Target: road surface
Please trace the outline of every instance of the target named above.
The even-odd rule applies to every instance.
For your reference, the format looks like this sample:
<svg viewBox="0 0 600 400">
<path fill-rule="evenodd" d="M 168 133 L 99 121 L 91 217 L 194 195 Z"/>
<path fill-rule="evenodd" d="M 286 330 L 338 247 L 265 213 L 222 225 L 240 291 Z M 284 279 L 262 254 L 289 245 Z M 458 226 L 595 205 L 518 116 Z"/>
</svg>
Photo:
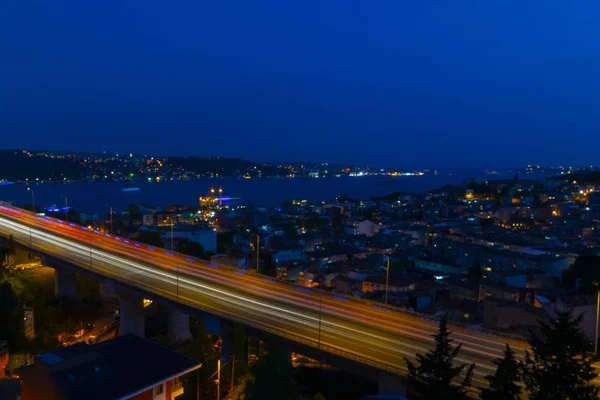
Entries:
<svg viewBox="0 0 600 400">
<path fill-rule="evenodd" d="M 225 268 L 162 249 L 155 248 L 52 218 L 36 216 L 26 211 L 0 204 L 0 233 L 13 235 L 17 241 L 89 270 L 167 298 L 309 345 L 396 373 L 404 373 L 406 365 L 403 358 L 415 359 L 415 353 L 423 353 L 432 348 L 433 338 L 438 329 L 437 323 L 403 312 L 293 286 L 253 273 Z M 453 339 L 463 347 L 456 361 L 467 364 L 476 363 L 474 386 L 485 385 L 483 377 L 495 371 L 492 361 L 502 356 L 506 340 L 516 352 L 518 358 L 523 358 L 527 343 L 487 334 L 482 334 L 454 326 Z"/>
</svg>

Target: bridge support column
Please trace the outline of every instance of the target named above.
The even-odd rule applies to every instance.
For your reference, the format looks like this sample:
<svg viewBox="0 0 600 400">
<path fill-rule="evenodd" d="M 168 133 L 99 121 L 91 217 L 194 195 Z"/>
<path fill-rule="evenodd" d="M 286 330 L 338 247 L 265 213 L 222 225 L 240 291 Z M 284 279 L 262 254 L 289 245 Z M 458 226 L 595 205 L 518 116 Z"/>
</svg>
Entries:
<svg viewBox="0 0 600 400">
<path fill-rule="evenodd" d="M 119 293 L 120 301 L 120 327 L 119 331 L 121 335 L 132 333 L 141 337 L 144 337 L 145 331 L 145 320 L 144 313 L 143 298 L 126 293 Z"/>
<path fill-rule="evenodd" d="M 236 359 L 247 363 L 248 359 L 248 337 L 246 336 L 244 327 L 236 324 L 235 326 L 228 325 L 222 325 L 222 332 L 220 336 L 222 340 L 221 357 L 223 359 L 229 359 L 235 355 Z"/>
<path fill-rule="evenodd" d="M 223 329 L 222 337 L 221 359 L 225 360 L 226 359 L 230 359 L 234 354 L 235 347 L 234 340 L 234 334 L 233 330 L 227 329 Z"/>
<path fill-rule="evenodd" d="M 380 371 L 377 382 L 378 382 L 378 389 L 379 395 L 407 395 L 407 383 L 406 378 L 401 377 L 401 376 L 382 371 Z"/>
<path fill-rule="evenodd" d="M 113 299 L 117 297 L 118 297 L 118 295 L 114 282 L 110 280 L 107 280 L 103 282 L 102 281 L 100 290 L 102 295 L 105 299 Z"/>
<path fill-rule="evenodd" d="M 57 268 L 55 270 L 55 295 L 58 297 L 65 297 L 76 298 L 76 276 L 74 272 L 69 271 Z"/>
<path fill-rule="evenodd" d="M 190 319 L 188 315 L 184 313 L 174 309 L 169 309 L 168 320 L 168 334 L 170 338 L 176 341 L 186 341 L 192 339 L 190 328 Z"/>
</svg>

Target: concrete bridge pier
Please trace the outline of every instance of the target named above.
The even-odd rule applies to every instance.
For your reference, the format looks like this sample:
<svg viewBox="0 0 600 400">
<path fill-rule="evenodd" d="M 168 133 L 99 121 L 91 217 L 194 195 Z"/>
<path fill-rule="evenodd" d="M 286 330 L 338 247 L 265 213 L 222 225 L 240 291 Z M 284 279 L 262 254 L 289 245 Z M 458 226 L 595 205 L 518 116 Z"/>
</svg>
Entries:
<svg viewBox="0 0 600 400">
<path fill-rule="evenodd" d="M 121 335 L 132 333 L 141 337 L 144 337 L 145 333 L 145 321 L 143 299 L 144 298 L 128 293 L 119 292 L 120 302 L 120 327 L 119 331 Z"/>
<path fill-rule="evenodd" d="M 247 363 L 248 359 L 248 337 L 243 326 L 227 324 L 222 326 L 222 331 L 221 335 L 222 341 L 222 346 L 221 359 L 229 359 L 235 355 L 236 359 Z"/>
<path fill-rule="evenodd" d="M 173 309 L 169 309 L 168 320 L 168 334 L 170 338 L 176 341 L 186 341 L 192 339 L 192 335 L 190 329 L 190 320 L 189 315 L 177 310 Z"/>
<path fill-rule="evenodd" d="M 223 329 L 222 336 L 221 334 L 222 342 L 221 355 L 221 359 L 225 360 L 226 359 L 230 359 L 235 353 L 234 332 L 230 329 Z"/>
<path fill-rule="evenodd" d="M 70 271 L 58 268 L 55 268 L 55 294 L 57 297 L 68 298 L 76 298 L 76 276 L 75 272 Z"/>
<path fill-rule="evenodd" d="M 110 280 L 106 280 L 101 283 L 101 285 L 100 289 L 102 297 L 106 299 L 114 299 L 118 297 L 118 293 L 116 289 L 114 281 Z"/>
</svg>

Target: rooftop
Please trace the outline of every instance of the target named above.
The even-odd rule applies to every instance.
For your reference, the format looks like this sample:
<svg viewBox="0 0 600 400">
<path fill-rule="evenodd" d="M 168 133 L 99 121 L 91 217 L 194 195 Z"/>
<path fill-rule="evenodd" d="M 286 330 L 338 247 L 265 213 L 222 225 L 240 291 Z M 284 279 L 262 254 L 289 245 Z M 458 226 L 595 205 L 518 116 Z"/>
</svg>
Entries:
<svg viewBox="0 0 600 400">
<path fill-rule="evenodd" d="M 202 364 L 181 354 L 135 335 L 128 334 L 94 345 L 78 344 L 36 356 L 36 363 L 48 364 L 52 381 L 66 398 L 95 400 L 128 398 L 181 375 L 199 368 Z"/>
<path fill-rule="evenodd" d="M 3 379 L 0 379 L 0 400 L 12 400 L 18 398 L 21 394 L 21 383 L 19 379 L 7 378 Z"/>
</svg>

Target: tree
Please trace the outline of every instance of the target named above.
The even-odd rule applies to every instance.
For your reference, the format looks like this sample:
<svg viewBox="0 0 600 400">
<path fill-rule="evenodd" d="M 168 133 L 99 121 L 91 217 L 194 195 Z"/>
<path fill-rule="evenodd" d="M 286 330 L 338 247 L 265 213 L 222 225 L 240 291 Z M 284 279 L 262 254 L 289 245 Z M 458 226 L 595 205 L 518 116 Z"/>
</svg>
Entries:
<svg viewBox="0 0 600 400">
<path fill-rule="evenodd" d="M 289 200 L 285 200 L 282 202 L 281 209 L 284 210 L 288 210 L 292 208 L 292 204 Z"/>
<path fill-rule="evenodd" d="M 481 264 L 479 263 L 475 263 L 475 264 L 468 268 L 468 276 L 470 279 L 477 280 L 482 278 L 482 271 Z"/>
<path fill-rule="evenodd" d="M 220 253 L 225 253 L 234 246 L 234 232 L 220 232 L 218 233 L 217 234 L 217 251 Z"/>
<path fill-rule="evenodd" d="M 595 255 L 583 255 L 578 257 L 570 268 L 563 272 L 562 281 L 567 286 L 576 287 L 580 293 L 587 294 L 595 294 L 600 288 L 600 257 Z"/>
<path fill-rule="evenodd" d="M 143 216 L 142 215 L 140 208 L 137 204 L 130 204 L 128 207 L 128 212 L 131 219 L 139 219 Z"/>
<path fill-rule="evenodd" d="M 572 317 L 572 312 L 558 312 L 556 319 L 548 321 L 539 321 L 540 328 L 539 333 L 530 332 L 529 342 L 533 355 L 526 351 L 526 359 L 522 362 L 524 382 L 532 400 L 576 400 L 597 399 L 600 392 L 600 388 L 592 383 L 597 374 L 593 365 L 600 357 L 590 354 L 593 345 L 586 339 L 580 326 L 583 316 Z"/>
<path fill-rule="evenodd" d="M 247 203 L 246 206 L 246 211 L 248 214 L 252 214 L 256 213 L 257 209 L 255 205 L 252 203 Z"/>
<path fill-rule="evenodd" d="M 8 254 L 11 255 L 15 255 L 16 253 L 16 243 L 14 239 L 13 235 L 9 235 L 8 239 L 6 243 L 6 249 Z"/>
<path fill-rule="evenodd" d="M 139 206 L 136 204 L 131 204 L 128 206 L 129 222 L 129 228 L 133 227 L 135 221 L 138 221 L 142 219 L 142 213 Z"/>
<path fill-rule="evenodd" d="M 334 215 L 331 220 L 331 224 L 333 231 L 337 234 L 343 234 L 345 230 L 344 221 L 341 215 Z"/>
<path fill-rule="evenodd" d="M 132 239 L 137 241 L 148 245 L 162 247 L 163 243 L 160 233 L 156 232 L 148 231 L 144 230 L 140 230 L 131 236 Z"/>
<path fill-rule="evenodd" d="M 275 338 L 268 345 L 268 353 L 263 357 L 252 368 L 253 379 L 248 380 L 246 390 L 246 400 L 266 400 L 293 399 L 297 397 L 297 393 L 293 384 L 292 373 L 292 367 L 289 359 L 289 355 L 286 351 L 281 351 L 279 345 L 278 347 Z"/>
<path fill-rule="evenodd" d="M 2 338 L 9 341 L 9 345 L 15 346 L 19 344 L 21 337 L 21 323 L 20 306 L 18 298 L 12 286 L 8 281 L 0 282 L 0 338 Z"/>
<path fill-rule="evenodd" d="M 514 352 L 507 343 L 506 345 L 503 357 L 493 362 L 497 368 L 494 375 L 489 375 L 485 377 L 489 384 L 489 388 L 481 388 L 481 396 L 482 400 L 516 400 L 520 399 L 521 389 L 519 385 L 521 378 L 521 369 L 519 363 L 516 361 Z"/>
<path fill-rule="evenodd" d="M 425 354 L 416 354 L 418 365 L 405 358 L 409 372 L 409 399 L 442 399 L 446 400 L 463 399 L 469 389 L 475 365 L 473 363 L 466 371 L 465 376 L 460 384 L 452 383 L 465 369 L 466 365 L 454 366 L 453 361 L 460 351 L 462 345 L 452 346 L 453 339 L 449 339 L 450 332 L 447 327 L 446 319 L 442 319 L 439 325 L 439 332 L 433 336 L 436 344 L 435 349 Z"/>
<path fill-rule="evenodd" d="M 187 241 L 186 243 L 181 246 L 180 245 L 179 251 L 180 253 L 194 257 L 199 258 L 204 258 L 205 254 L 204 247 L 200 244 L 194 241 Z"/>
</svg>

